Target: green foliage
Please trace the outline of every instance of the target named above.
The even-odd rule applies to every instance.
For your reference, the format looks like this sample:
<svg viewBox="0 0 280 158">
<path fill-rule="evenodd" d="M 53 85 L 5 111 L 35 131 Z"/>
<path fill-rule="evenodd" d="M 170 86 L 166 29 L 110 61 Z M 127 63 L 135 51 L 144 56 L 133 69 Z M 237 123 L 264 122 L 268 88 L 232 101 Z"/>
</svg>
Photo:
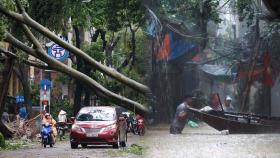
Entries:
<svg viewBox="0 0 280 158">
<path fill-rule="evenodd" d="M 213 20 L 216 24 L 221 22 L 221 20 L 218 13 L 216 9 L 219 5 L 219 0 L 207 0 L 203 1 L 191 0 L 162 0 L 160 1 L 161 5 L 160 11 L 169 16 L 170 17 L 188 21 L 198 24 L 200 19 L 203 19 L 207 21 Z"/>
<path fill-rule="evenodd" d="M 56 82 L 59 82 L 65 85 L 70 84 L 71 78 L 68 76 L 64 74 L 60 73 L 58 73 L 58 75 L 56 79 Z"/>
<path fill-rule="evenodd" d="M 67 0 L 45 0 L 41 1 L 35 0 L 29 0 L 29 6 L 28 11 L 31 17 L 39 23 L 49 28 L 49 29 L 59 31 L 63 25 L 63 20 L 67 19 L 67 15 L 64 14 L 65 12 Z"/>
<path fill-rule="evenodd" d="M 96 60 L 104 64 L 105 58 L 105 56 L 102 49 L 102 41 L 99 39 L 97 42 L 93 43 L 88 43 L 84 42 L 82 46 L 82 50 L 90 56 Z"/>
<path fill-rule="evenodd" d="M 5 139 L 2 133 L 0 131 L 0 148 L 5 146 Z"/>
<path fill-rule="evenodd" d="M 142 155 L 144 150 L 142 146 L 135 144 L 133 144 L 127 149 L 128 153 L 132 153 L 138 155 Z"/>
<path fill-rule="evenodd" d="M 5 16 L 0 16 L 0 41 L 2 41 L 4 37 L 5 31 L 7 28 L 7 23 L 6 18 L 3 17 Z"/>
<path fill-rule="evenodd" d="M 139 145 L 135 144 L 132 144 L 131 146 L 123 150 L 114 151 L 110 151 L 110 152 L 112 155 L 121 154 L 129 154 L 127 153 L 132 154 L 139 155 L 143 155 L 144 151 L 145 151 L 143 147 Z"/>
<path fill-rule="evenodd" d="M 54 119 L 58 119 L 57 118 L 58 115 L 60 110 L 63 110 L 67 112 L 67 117 L 75 116 L 73 114 L 73 106 L 74 105 L 70 104 L 69 100 L 65 99 L 61 100 L 57 100 L 52 102 L 51 105 L 51 115 L 52 115 Z"/>
<path fill-rule="evenodd" d="M 9 28 L 10 29 L 14 23 L 15 22 L 12 22 L 8 21 L 6 17 L 2 14 L 0 12 L 0 41 L 2 41 L 4 37 L 5 30 Z M 5 8 L 11 10 L 15 11 L 16 9 L 15 3 L 14 0 L 0 0 L 0 6 Z M 22 3 L 23 7 L 27 7 L 28 5 L 28 4 L 27 0 L 21 0 L 21 5 Z"/>
<path fill-rule="evenodd" d="M 254 1 L 250 0 L 238 0 L 236 5 L 239 17 L 239 20 L 244 21 L 242 20 L 246 20 L 248 26 L 252 24 L 255 16 L 254 14 L 255 10 L 253 6 Z"/>
<path fill-rule="evenodd" d="M 31 99 L 31 104 L 34 106 L 40 106 L 38 105 L 40 102 L 40 89 L 39 84 L 30 84 L 31 88 L 29 89 L 31 89 L 30 93 Z"/>
<path fill-rule="evenodd" d="M 19 141 L 7 141 L 4 146 L 0 146 L 0 151 L 3 150 L 15 150 L 31 145 L 27 143 L 26 140 L 21 140 Z"/>
<path fill-rule="evenodd" d="M 276 34 L 280 34 L 280 23 L 278 22 L 272 22 L 270 23 L 269 23 L 266 25 L 265 26 L 263 29 L 263 34 L 265 39 L 269 39 L 271 37 Z"/>
</svg>

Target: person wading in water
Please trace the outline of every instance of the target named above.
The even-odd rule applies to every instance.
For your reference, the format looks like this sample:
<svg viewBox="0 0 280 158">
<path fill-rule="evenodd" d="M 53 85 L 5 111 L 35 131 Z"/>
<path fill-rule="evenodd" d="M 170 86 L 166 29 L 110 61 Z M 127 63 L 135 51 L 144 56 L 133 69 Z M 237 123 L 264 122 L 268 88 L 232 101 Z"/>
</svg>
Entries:
<svg viewBox="0 0 280 158">
<path fill-rule="evenodd" d="M 184 98 L 184 102 L 182 103 L 177 107 L 173 122 L 172 123 L 170 129 L 170 133 L 173 134 L 181 134 L 183 129 L 184 129 L 186 122 L 188 118 L 187 108 L 192 106 L 192 95 L 186 95 Z"/>
</svg>

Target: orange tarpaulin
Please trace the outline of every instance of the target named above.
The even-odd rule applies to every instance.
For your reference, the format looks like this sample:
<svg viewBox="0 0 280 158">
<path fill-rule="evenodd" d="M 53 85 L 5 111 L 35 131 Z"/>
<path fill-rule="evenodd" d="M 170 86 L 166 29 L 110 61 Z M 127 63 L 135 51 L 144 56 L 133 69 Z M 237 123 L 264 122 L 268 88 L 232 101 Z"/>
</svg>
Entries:
<svg viewBox="0 0 280 158">
<path fill-rule="evenodd" d="M 157 54 L 157 59 L 160 60 L 168 60 L 168 58 L 170 55 L 171 50 L 170 47 L 170 34 L 168 33 L 166 34 L 165 35 L 165 36 L 162 47 L 160 48 Z"/>
</svg>

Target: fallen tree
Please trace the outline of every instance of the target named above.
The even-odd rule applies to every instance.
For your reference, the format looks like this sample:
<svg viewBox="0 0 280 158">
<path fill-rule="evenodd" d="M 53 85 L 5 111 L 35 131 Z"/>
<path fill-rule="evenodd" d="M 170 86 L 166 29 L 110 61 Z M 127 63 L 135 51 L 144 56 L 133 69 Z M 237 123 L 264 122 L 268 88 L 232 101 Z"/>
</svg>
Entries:
<svg viewBox="0 0 280 158">
<path fill-rule="evenodd" d="M 140 92 L 145 93 L 150 92 L 150 89 L 146 86 L 131 79 L 125 76 L 114 69 L 108 67 L 98 62 L 81 50 L 61 39 L 48 29 L 38 23 L 28 16 L 28 14 L 24 11 L 20 14 L 7 9 L 0 5 L 0 13 L 2 13 L 8 17 L 20 23 L 21 23 L 25 24 L 34 29 L 54 42 L 58 44 L 62 47 L 68 50 L 75 55 L 79 57 L 92 66 L 96 69 L 109 76 L 132 88 Z"/>
<path fill-rule="evenodd" d="M 15 37 L 6 31 L 4 37 L 4 41 L 9 43 L 15 47 L 40 60 L 48 64 L 48 68 L 64 73 L 77 80 L 80 80 L 90 87 L 98 96 L 109 99 L 112 102 L 131 110 L 134 110 L 139 113 L 144 114 L 150 111 L 143 105 L 139 103 L 119 95 L 110 91 L 104 87 L 88 76 L 72 68 L 68 67 L 62 63 L 51 57 L 47 55 L 43 48 L 31 31 L 27 26 L 27 25 L 36 30 L 42 34 L 46 37 L 60 45 L 72 53 L 81 58 L 92 66 L 96 69 L 111 77 L 140 92 L 146 93 L 150 91 L 148 87 L 129 78 L 120 73 L 115 70 L 104 65 L 98 62 L 79 49 L 70 44 L 69 44 L 62 40 L 49 30 L 36 22 L 28 16 L 19 3 L 19 1 L 16 1 L 18 9 L 20 14 L 7 9 L 0 5 L 0 12 L 14 20 L 18 22 L 22 28 L 29 41 L 33 44 L 33 48 L 32 48 L 20 41 Z"/>
</svg>

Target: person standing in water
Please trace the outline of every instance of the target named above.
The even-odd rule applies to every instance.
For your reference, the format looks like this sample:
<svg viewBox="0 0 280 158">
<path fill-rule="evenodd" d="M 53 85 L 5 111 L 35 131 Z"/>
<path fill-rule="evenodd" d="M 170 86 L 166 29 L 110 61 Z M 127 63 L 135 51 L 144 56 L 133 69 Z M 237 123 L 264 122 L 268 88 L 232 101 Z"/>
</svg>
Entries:
<svg viewBox="0 0 280 158">
<path fill-rule="evenodd" d="M 192 106 L 192 95 L 186 95 L 184 98 L 184 102 L 182 103 L 177 107 L 175 115 L 172 123 L 170 129 L 170 133 L 173 134 L 181 134 L 183 129 L 184 129 L 188 116 L 187 108 Z"/>
</svg>

